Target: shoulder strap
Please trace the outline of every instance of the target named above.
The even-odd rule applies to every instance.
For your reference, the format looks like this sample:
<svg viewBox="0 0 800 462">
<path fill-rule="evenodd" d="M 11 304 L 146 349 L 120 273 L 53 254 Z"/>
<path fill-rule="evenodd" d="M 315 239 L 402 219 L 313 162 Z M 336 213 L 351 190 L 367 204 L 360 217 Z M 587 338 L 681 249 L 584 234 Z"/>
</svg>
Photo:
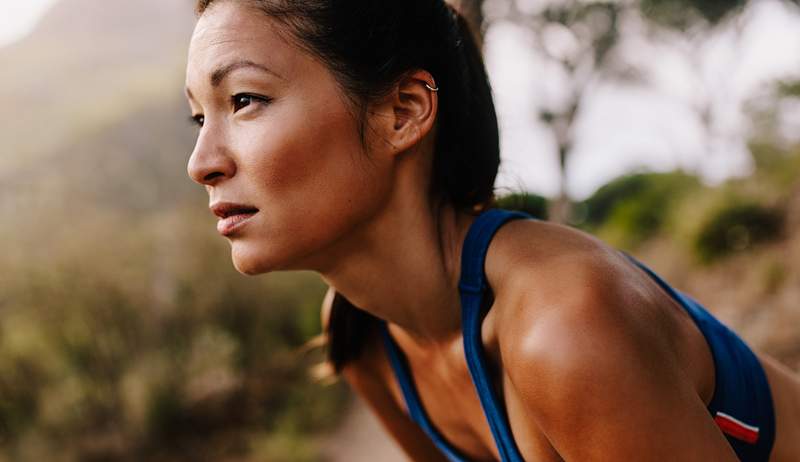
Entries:
<svg viewBox="0 0 800 462">
<path fill-rule="evenodd" d="M 393 371 L 403 395 L 409 415 L 414 422 L 421 427 L 443 454 L 447 457 L 450 462 L 464 462 L 468 460 L 454 448 L 446 440 L 438 431 L 430 420 L 421 402 L 405 357 L 389 333 L 387 323 L 381 322 L 380 327 L 385 348 L 388 354 Z"/>
<path fill-rule="evenodd" d="M 489 375 L 481 335 L 481 326 L 484 314 L 482 309 L 485 291 L 488 287 L 485 276 L 484 263 L 490 242 L 499 228 L 512 219 L 533 218 L 526 214 L 496 209 L 491 209 L 478 216 L 469 229 L 462 248 L 461 273 L 459 285 L 462 308 L 462 324 L 465 353 L 469 370 L 503 462 L 522 462 L 523 458 L 513 438 L 504 408 L 500 404 Z"/>
<path fill-rule="evenodd" d="M 735 333 L 717 319 L 702 305 L 692 297 L 674 288 L 652 269 L 627 253 L 620 251 L 627 258 L 646 273 L 687 311 L 705 338 L 713 358 L 715 369 L 715 389 L 707 408 L 733 448 L 741 460 L 767 460 L 774 443 L 775 429 L 775 419 L 773 399 L 767 378 L 758 358 L 744 341 Z"/>
</svg>

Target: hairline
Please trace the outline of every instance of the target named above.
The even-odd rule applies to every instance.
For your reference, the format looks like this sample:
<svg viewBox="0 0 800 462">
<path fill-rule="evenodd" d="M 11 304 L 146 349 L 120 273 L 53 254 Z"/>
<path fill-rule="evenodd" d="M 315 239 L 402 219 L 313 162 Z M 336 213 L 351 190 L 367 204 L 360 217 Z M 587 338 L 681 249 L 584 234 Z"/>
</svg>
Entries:
<svg viewBox="0 0 800 462">
<path fill-rule="evenodd" d="M 370 101 L 350 91 L 344 83 L 341 74 L 330 66 L 322 55 L 300 37 L 298 28 L 287 21 L 268 13 L 260 4 L 261 0 L 241 0 L 242 5 L 252 8 L 269 20 L 273 20 L 279 26 L 275 28 L 277 34 L 287 42 L 297 47 L 328 70 L 332 75 L 339 91 L 341 100 L 345 103 L 348 111 L 357 123 L 358 131 L 362 146 L 366 147 L 366 131 L 368 127 L 368 114 Z M 197 3 L 196 14 L 198 18 L 216 5 L 233 0 L 204 0 Z"/>
</svg>

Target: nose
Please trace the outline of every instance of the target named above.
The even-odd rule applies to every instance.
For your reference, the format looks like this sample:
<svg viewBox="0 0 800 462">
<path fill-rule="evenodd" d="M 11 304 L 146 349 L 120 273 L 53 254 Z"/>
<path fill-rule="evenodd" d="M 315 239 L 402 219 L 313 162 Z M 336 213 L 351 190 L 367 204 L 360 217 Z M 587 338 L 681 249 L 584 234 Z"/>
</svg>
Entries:
<svg viewBox="0 0 800 462">
<path fill-rule="evenodd" d="M 209 129 L 202 129 L 198 138 L 196 144 L 188 162 L 187 169 L 189 175 L 192 180 L 202 185 L 208 186 L 212 186 L 227 178 L 232 178 L 236 171 L 236 164 L 233 158 L 230 154 L 224 143 L 220 142 L 222 138 Z"/>
</svg>

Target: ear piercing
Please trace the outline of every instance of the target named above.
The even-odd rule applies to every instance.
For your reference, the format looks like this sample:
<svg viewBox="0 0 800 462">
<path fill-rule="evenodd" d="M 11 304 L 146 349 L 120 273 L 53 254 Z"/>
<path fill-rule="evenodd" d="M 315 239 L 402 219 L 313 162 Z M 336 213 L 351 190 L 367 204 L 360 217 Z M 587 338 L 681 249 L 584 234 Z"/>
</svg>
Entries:
<svg viewBox="0 0 800 462">
<path fill-rule="evenodd" d="M 425 87 L 431 91 L 436 92 L 440 91 L 438 86 L 431 86 L 432 85 L 426 82 L 425 85 Z M 433 84 L 435 85 L 435 83 Z"/>
</svg>

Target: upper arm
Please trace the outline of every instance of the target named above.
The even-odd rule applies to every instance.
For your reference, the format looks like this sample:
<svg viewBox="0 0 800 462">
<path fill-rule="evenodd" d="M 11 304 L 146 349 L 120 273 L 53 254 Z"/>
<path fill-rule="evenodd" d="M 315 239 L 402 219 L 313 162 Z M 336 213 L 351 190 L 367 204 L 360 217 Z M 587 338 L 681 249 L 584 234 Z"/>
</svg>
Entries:
<svg viewBox="0 0 800 462">
<path fill-rule="evenodd" d="M 502 346 L 505 366 L 515 390 L 523 403 L 526 412 L 544 432 L 554 447 L 565 460 L 664 460 L 666 454 L 673 460 L 700 461 L 737 461 L 736 456 L 713 420 L 689 379 L 684 375 L 668 345 L 669 339 L 654 326 L 644 327 L 641 322 L 631 319 L 630 312 L 622 304 L 632 302 L 611 292 L 588 283 L 568 305 L 552 304 L 545 314 L 520 323 Z"/>
</svg>

